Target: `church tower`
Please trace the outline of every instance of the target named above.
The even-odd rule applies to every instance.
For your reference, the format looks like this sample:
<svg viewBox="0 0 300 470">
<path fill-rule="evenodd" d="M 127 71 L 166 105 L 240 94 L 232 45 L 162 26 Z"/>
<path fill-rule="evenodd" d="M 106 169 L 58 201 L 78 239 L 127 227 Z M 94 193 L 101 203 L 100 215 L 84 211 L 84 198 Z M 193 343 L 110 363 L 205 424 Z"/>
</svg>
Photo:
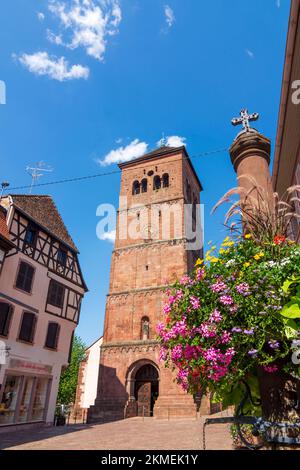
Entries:
<svg viewBox="0 0 300 470">
<path fill-rule="evenodd" d="M 176 382 L 174 373 L 159 360 L 159 345 L 156 339 L 156 326 L 164 318 L 163 309 L 166 287 L 193 269 L 196 260 L 201 254 L 201 231 L 199 210 L 201 185 L 185 147 L 173 148 L 164 146 L 139 158 L 119 165 L 122 172 L 121 179 L 120 202 L 117 220 L 117 232 L 115 246 L 112 256 L 109 292 L 107 298 L 103 341 L 101 352 L 97 398 L 94 406 L 90 408 L 88 420 L 92 422 L 100 420 L 112 420 L 136 416 L 153 416 L 159 418 L 196 416 L 196 406 L 192 396 L 185 393 Z"/>
</svg>

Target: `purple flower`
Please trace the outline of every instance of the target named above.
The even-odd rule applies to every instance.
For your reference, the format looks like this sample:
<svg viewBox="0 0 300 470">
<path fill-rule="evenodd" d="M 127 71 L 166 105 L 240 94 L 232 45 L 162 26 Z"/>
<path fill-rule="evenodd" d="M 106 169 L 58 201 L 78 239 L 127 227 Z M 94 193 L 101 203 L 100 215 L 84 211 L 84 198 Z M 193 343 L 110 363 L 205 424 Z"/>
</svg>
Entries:
<svg viewBox="0 0 300 470">
<path fill-rule="evenodd" d="M 255 357 L 257 356 L 258 350 L 254 349 L 250 350 L 248 352 L 249 357 L 250 356 Z"/>
<path fill-rule="evenodd" d="M 233 327 L 231 331 L 234 333 L 241 333 L 242 332 L 242 328 L 238 327 Z"/>
<path fill-rule="evenodd" d="M 231 296 L 229 295 L 222 295 L 220 298 L 220 302 L 224 305 L 231 305 L 233 304 L 233 300 Z"/>
<path fill-rule="evenodd" d="M 279 349 L 280 345 L 278 341 L 274 340 L 269 340 L 268 343 L 271 349 L 275 349 L 273 350 Z"/>
<path fill-rule="evenodd" d="M 253 335 L 254 333 L 254 328 L 253 327 L 249 330 L 245 329 L 244 332 L 244 334 L 249 335 Z"/>
<path fill-rule="evenodd" d="M 180 359 L 181 359 L 183 351 L 182 349 L 182 345 L 180 344 L 178 344 L 172 349 L 171 354 L 171 358 L 174 362 Z"/>
<path fill-rule="evenodd" d="M 244 282 L 236 286 L 236 291 L 240 294 L 244 296 L 248 296 L 252 293 L 250 293 L 250 288 L 248 284 Z"/>
</svg>

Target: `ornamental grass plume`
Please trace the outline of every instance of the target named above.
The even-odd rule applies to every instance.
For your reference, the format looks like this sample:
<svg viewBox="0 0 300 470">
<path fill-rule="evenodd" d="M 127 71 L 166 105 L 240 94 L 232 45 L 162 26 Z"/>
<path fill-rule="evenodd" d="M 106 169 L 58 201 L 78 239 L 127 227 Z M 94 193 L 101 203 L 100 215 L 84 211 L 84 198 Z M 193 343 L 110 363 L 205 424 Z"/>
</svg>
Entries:
<svg viewBox="0 0 300 470">
<path fill-rule="evenodd" d="M 249 190 L 242 187 L 236 187 L 231 189 L 217 202 L 212 211 L 213 214 L 219 206 L 225 203 L 230 203 L 231 205 L 225 216 L 224 224 L 233 233 L 240 235 L 241 233 L 250 235 L 257 244 L 270 243 L 281 244 L 290 233 L 292 224 L 300 219 L 300 215 L 296 212 L 296 206 L 300 204 L 300 185 L 295 185 L 288 188 L 280 199 L 278 193 L 271 193 L 262 187 L 251 177 L 247 175 L 242 175 L 238 179 L 248 180 L 252 185 Z M 239 200 L 235 201 L 234 196 L 239 196 Z"/>
</svg>

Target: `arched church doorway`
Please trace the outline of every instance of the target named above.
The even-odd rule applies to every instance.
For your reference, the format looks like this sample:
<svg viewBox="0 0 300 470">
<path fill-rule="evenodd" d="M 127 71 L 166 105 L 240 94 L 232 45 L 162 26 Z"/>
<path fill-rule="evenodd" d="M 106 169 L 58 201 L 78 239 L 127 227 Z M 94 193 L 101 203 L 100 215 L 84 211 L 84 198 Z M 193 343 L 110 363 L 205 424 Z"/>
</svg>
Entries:
<svg viewBox="0 0 300 470">
<path fill-rule="evenodd" d="M 157 369 L 153 365 L 148 363 L 140 367 L 137 371 L 135 375 L 134 392 L 135 399 L 137 404 L 137 416 L 153 416 L 154 405 L 159 393 L 159 377 Z"/>
</svg>

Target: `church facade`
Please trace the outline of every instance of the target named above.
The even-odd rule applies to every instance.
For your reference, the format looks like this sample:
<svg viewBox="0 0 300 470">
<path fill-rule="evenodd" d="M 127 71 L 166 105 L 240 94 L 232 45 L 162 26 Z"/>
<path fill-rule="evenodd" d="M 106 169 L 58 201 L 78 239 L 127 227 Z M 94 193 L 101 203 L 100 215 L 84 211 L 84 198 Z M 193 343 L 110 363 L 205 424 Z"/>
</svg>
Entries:
<svg viewBox="0 0 300 470">
<path fill-rule="evenodd" d="M 175 380 L 175 372 L 165 368 L 164 363 L 159 360 L 160 348 L 156 338 L 156 326 L 163 318 L 163 307 L 167 287 L 193 269 L 196 260 L 201 254 L 201 240 L 197 240 L 201 231 L 199 211 L 201 184 L 184 146 L 178 148 L 162 147 L 155 151 L 129 162 L 120 164 L 121 171 L 120 207 L 118 211 L 116 240 L 112 258 L 109 291 L 107 299 L 103 340 L 101 352 L 97 398 L 94 406 L 90 407 L 87 421 L 113 420 L 136 416 L 153 416 L 158 418 L 185 417 L 196 417 L 197 408 L 193 397 L 182 390 Z"/>
</svg>

